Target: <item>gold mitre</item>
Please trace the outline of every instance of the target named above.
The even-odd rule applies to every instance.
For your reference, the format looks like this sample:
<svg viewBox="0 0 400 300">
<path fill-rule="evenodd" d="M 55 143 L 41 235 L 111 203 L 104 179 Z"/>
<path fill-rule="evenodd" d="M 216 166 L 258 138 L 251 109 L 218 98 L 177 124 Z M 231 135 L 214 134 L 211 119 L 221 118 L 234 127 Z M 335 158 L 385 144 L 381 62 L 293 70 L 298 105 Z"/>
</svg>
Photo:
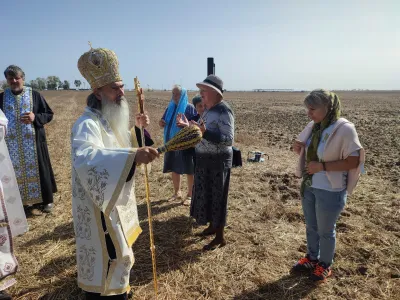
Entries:
<svg viewBox="0 0 400 300">
<path fill-rule="evenodd" d="M 122 81 L 119 71 L 119 66 L 118 59 L 115 53 L 111 50 L 104 48 L 98 48 L 94 49 L 92 48 L 87 52 L 86 52 L 79 58 L 78 63 L 78 68 L 83 77 L 88 81 L 92 89 L 99 88 L 111 83 L 119 81 Z"/>
</svg>

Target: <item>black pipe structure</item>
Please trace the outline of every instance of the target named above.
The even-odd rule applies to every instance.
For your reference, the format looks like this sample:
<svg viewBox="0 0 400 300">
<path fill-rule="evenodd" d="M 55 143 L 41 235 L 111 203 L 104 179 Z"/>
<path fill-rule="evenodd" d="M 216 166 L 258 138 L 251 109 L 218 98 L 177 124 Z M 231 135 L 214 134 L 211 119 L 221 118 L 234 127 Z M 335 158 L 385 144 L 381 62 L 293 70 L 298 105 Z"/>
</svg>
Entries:
<svg viewBox="0 0 400 300">
<path fill-rule="evenodd" d="M 215 75 L 215 67 L 214 58 L 212 57 L 208 57 L 207 60 L 207 76 L 212 74 Z"/>
</svg>

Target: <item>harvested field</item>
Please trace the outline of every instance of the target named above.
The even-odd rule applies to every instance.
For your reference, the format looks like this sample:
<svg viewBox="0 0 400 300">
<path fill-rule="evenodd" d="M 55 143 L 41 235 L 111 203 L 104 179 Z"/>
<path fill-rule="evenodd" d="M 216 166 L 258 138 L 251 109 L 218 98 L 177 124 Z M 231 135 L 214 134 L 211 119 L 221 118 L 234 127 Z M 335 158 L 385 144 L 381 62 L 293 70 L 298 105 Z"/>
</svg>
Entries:
<svg viewBox="0 0 400 300">
<path fill-rule="evenodd" d="M 400 92 L 338 92 L 342 100 L 343 116 L 354 122 L 367 153 L 366 172 L 348 203 L 338 222 L 338 241 L 334 267 L 334 276 L 324 285 L 317 287 L 310 285 L 306 277 L 289 275 L 290 266 L 306 251 L 305 227 L 299 199 L 299 180 L 293 176 L 297 156 L 290 151 L 291 141 L 308 122 L 302 102 L 306 93 L 232 93 L 224 95 L 236 112 L 236 146 L 241 149 L 244 161 L 249 150 L 259 150 L 268 154 L 270 160 L 257 164 L 244 163 L 244 167 L 232 170 L 227 233 L 228 246 L 209 253 L 202 253 L 201 248 L 208 240 L 195 236 L 203 229 L 196 226 L 189 217 L 189 209 L 177 202 L 166 202 L 173 192 L 170 176 L 162 174 L 162 159 L 153 164 L 150 179 L 151 196 L 153 211 L 159 285 L 159 299 L 396 299 L 400 299 Z M 17 276 L 18 283 L 9 290 L 16 299 L 84 299 L 76 284 L 75 246 L 71 207 L 70 131 L 73 123 L 83 111 L 88 92 L 66 91 L 45 91 L 44 95 L 55 113 L 54 119 L 47 127 L 48 144 L 59 191 L 55 196 L 55 208 L 51 216 L 33 211 L 29 217 L 30 231 L 15 241 L 15 251 L 21 267 Z M 134 299 L 154 299 L 146 206 L 144 199 L 143 178 L 136 176 L 139 214 L 143 232 L 134 247 L 136 261 L 131 274 L 131 285 L 134 291 Z M 161 144 L 162 136 L 157 124 L 170 98 L 169 92 L 147 92 L 146 108 L 152 120 L 150 131 L 157 145 Z M 133 92 L 127 92 L 127 97 L 133 102 Z"/>
</svg>

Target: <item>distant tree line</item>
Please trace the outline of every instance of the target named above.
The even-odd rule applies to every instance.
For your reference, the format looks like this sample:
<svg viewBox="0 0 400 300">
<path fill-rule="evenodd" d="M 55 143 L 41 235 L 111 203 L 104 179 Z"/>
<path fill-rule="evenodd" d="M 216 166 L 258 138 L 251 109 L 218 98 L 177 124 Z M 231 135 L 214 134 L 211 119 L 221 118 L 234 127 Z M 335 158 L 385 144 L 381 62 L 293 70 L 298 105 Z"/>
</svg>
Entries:
<svg viewBox="0 0 400 300">
<path fill-rule="evenodd" d="M 25 85 L 31 87 L 36 90 L 56 90 L 61 89 L 68 90 L 70 89 L 70 85 L 69 81 L 65 80 L 62 82 L 59 77 L 55 76 L 48 76 L 47 78 L 43 78 L 39 77 L 34 80 L 28 81 L 30 82 L 25 82 Z M 2 81 L 0 81 L 0 89 L 6 89 L 8 86 L 6 79 Z M 82 84 L 81 80 L 76 80 L 75 79 L 74 84 L 79 89 Z"/>
</svg>

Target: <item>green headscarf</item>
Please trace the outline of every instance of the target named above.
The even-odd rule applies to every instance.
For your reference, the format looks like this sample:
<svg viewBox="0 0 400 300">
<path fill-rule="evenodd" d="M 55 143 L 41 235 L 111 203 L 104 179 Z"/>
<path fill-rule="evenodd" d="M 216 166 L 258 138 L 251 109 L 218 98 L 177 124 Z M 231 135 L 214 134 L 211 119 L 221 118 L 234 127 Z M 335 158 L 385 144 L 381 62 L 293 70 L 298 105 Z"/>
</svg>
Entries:
<svg viewBox="0 0 400 300">
<path fill-rule="evenodd" d="M 328 98 L 329 100 L 328 112 L 323 121 L 319 123 L 315 123 L 312 128 L 311 141 L 309 146 L 307 150 L 306 161 L 307 164 L 313 161 L 319 161 L 317 153 L 318 146 L 320 142 L 322 136 L 322 132 L 332 124 L 340 118 L 341 106 L 339 97 L 335 93 L 324 90 L 313 90 L 310 94 L 306 99 L 309 97 Z M 301 185 L 301 195 L 303 198 L 304 194 L 305 187 L 310 187 L 312 184 L 312 179 L 313 175 L 308 174 L 306 170 L 304 170 L 303 175 L 303 179 Z"/>
</svg>

